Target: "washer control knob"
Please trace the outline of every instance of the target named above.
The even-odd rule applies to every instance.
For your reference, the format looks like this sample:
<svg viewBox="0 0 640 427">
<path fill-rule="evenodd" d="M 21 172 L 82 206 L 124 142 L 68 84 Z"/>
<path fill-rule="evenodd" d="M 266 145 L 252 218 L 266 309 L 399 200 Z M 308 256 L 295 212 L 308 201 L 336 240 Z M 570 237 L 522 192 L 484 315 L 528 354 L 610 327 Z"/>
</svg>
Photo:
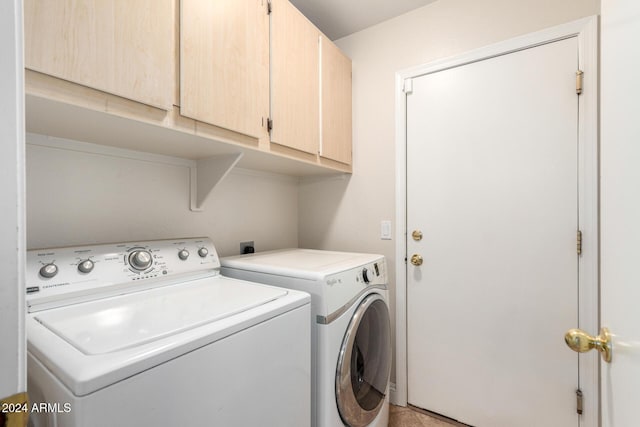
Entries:
<svg viewBox="0 0 640 427">
<path fill-rule="evenodd" d="M 57 275 L 58 271 L 58 267 L 53 263 L 49 263 L 41 267 L 40 271 L 39 269 L 39 274 L 44 278 L 51 278 Z"/>
<path fill-rule="evenodd" d="M 362 273 L 362 277 L 364 281 L 364 282 L 368 284 L 370 282 L 369 273 L 368 269 L 367 268 L 363 268 Z"/>
<path fill-rule="evenodd" d="M 135 269 L 141 271 L 148 269 L 152 264 L 152 258 L 151 253 L 145 250 L 136 250 L 129 255 L 129 264 Z"/>
<path fill-rule="evenodd" d="M 201 258 L 205 258 L 209 253 L 208 249 L 204 247 L 203 247 L 198 250 L 198 254 Z"/>
<path fill-rule="evenodd" d="M 82 273 L 88 273 L 92 271 L 95 265 L 93 261 L 91 259 L 87 259 L 82 261 L 78 264 L 78 270 Z"/>
<path fill-rule="evenodd" d="M 184 249 L 183 249 L 178 252 L 178 256 L 182 261 L 187 260 L 190 254 L 189 254 L 188 250 Z"/>
</svg>

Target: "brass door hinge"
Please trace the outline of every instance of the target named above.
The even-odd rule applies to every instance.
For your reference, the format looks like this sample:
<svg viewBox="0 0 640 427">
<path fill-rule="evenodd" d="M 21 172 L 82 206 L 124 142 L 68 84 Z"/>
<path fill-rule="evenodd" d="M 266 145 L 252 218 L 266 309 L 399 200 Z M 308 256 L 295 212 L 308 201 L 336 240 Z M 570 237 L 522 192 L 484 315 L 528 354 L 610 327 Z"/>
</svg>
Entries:
<svg viewBox="0 0 640 427">
<path fill-rule="evenodd" d="M 576 92 L 579 96 L 582 92 L 583 88 L 583 71 L 579 70 L 577 70 L 576 73 Z"/>
<path fill-rule="evenodd" d="M 577 398 L 576 405 L 577 405 L 576 409 L 578 414 L 581 415 L 583 412 L 583 394 L 581 390 L 580 389 L 576 389 L 576 400 Z"/>
<path fill-rule="evenodd" d="M 582 251 L 582 232 L 579 230 L 578 229 L 576 236 L 576 244 L 577 254 L 580 255 L 581 255 Z"/>
<path fill-rule="evenodd" d="M 272 11 L 272 5 L 271 0 L 268 0 L 267 3 L 267 15 L 270 15 Z"/>
</svg>

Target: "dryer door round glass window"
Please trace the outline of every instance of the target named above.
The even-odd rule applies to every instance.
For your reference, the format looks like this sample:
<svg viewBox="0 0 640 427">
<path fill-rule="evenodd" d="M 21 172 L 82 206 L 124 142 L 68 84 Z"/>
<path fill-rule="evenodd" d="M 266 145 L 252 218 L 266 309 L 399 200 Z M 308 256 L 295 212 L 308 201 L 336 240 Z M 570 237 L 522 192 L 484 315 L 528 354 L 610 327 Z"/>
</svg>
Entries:
<svg viewBox="0 0 640 427">
<path fill-rule="evenodd" d="M 370 294 L 362 302 L 355 311 L 344 338 L 339 357 L 336 375 L 336 398 L 341 418 L 349 427 L 363 427 L 369 425 L 375 418 L 380 411 L 384 402 L 389 376 L 391 364 L 390 319 L 387 305 L 382 297 L 378 294 Z"/>
</svg>

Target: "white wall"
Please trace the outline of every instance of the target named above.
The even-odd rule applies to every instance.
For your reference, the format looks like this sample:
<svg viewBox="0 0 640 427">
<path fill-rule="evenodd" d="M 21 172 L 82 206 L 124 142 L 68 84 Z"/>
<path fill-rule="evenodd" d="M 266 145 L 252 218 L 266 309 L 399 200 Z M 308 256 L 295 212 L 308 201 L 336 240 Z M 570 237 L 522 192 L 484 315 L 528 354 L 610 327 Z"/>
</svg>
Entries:
<svg viewBox="0 0 640 427">
<path fill-rule="evenodd" d="M 22 0 L 9 1 L 0 1 L 0 48 L 3 58 L 0 62 L 0 149 L 0 182 L 2 186 L 0 201 L 0 371 L 0 400 L 26 390 L 26 360 L 25 355 L 26 341 L 24 327 L 24 185 L 24 114 L 22 36 Z"/>
<path fill-rule="evenodd" d="M 395 220 L 395 139 L 395 73 L 400 70 L 464 52 L 524 34 L 599 13 L 599 0 L 440 0 L 424 7 L 339 40 L 335 42 L 353 59 L 353 100 L 354 174 L 348 179 L 302 180 L 300 195 L 300 247 L 383 253 L 390 263 L 390 279 L 395 277 L 395 242 L 379 240 L 380 221 L 386 219 Z M 392 283 L 392 317 L 395 312 L 395 291 Z M 395 368 L 392 372 L 392 382 L 395 378 Z"/>
<path fill-rule="evenodd" d="M 298 246 L 298 179 L 286 176 L 235 169 L 214 189 L 203 207 L 203 212 L 189 211 L 189 171 L 188 167 L 162 164 L 28 144 L 43 139 L 42 135 L 27 135 L 27 244 L 29 249 L 46 247 L 137 240 L 203 236 L 211 236 L 221 256 L 239 253 L 239 241 L 254 240 L 257 251 Z"/>
</svg>

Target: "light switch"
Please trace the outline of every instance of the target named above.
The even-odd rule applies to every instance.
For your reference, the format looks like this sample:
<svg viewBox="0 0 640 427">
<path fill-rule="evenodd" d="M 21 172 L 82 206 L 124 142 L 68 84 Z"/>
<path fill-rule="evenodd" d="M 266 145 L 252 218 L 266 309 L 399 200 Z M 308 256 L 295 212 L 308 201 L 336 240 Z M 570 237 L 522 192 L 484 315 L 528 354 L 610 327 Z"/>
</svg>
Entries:
<svg viewBox="0 0 640 427">
<path fill-rule="evenodd" d="M 380 238 L 383 240 L 390 240 L 392 239 L 391 234 L 391 221 L 386 220 L 382 220 L 384 221 L 381 221 L 381 229 Z"/>
</svg>

